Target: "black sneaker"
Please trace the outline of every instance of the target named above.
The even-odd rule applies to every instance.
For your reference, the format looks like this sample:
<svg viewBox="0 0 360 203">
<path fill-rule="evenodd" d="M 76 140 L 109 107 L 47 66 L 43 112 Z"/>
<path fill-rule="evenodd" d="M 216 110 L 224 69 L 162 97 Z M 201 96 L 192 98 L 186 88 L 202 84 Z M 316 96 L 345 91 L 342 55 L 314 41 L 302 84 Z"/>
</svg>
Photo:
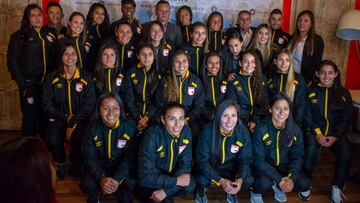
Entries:
<svg viewBox="0 0 360 203">
<path fill-rule="evenodd" d="M 58 164 L 57 172 L 57 176 L 58 180 L 64 180 L 66 176 L 67 172 L 66 166 L 64 164 L 60 164 L 59 166 Z"/>
</svg>

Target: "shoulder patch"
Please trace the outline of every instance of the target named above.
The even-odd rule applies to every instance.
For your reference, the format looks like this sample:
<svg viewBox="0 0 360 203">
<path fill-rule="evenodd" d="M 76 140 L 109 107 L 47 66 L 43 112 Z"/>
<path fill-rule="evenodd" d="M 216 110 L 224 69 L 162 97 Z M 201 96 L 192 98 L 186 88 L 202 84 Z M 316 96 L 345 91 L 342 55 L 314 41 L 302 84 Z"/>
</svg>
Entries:
<svg viewBox="0 0 360 203">
<path fill-rule="evenodd" d="M 130 140 L 130 138 L 128 134 L 124 133 L 123 136 L 126 140 Z"/>
<path fill-rule="evenodd" d="M 130 77 L 132 78 L 136 77 L 136 74 L 134 73 L 132 73 Z"/>
<path fill-rule="evenodd" d="M 234 85 L 240 84 L 239 83 L 239 81 L 234 81 Z"/>
<path fill-rule="evenodd" d="M 155 151 L 159 152 L 163 149 L 163 145 L 162 145 Z"/>
<path fill-rule="evenodd" d="M 79 80 L 86 85 L 87 85 L 87 81 L 82 78 Z"/>
<path fill-rule="evenodd" d="M 240 141 L 237 141 L 236 144 L 240 147 L 244 146 L 243 145 Z"/>
<path fill-rule="evenodd" d="M 267 133 L 263 136 L 262 140 L 267 140 L 265 139 L 269 138 L 269 134 Z"/>
<path fill-rule="evenodd" d="M 311 93 L 309 94 L 309 98 L 311 98 L 317 95 L 316 94 L 314 91 L 313 93 Z"/>
<path fill-rule="evenodd" d="M 183 143 L 185 144 L 189 144 L 189 140 L 185 139 L 183 139 Z"/>
<path fill-rule="evenodd" d="M 52 82 L 52 84 L 55 84 L 58 80 L 59 82 L 59 78 L 57 76 Z"/>
<path fill-rule="evenodd" d="M 197 87 L 197 84 L 194 82 L 192 82 L 191 85 L 195 87 Z"/>
</svg>

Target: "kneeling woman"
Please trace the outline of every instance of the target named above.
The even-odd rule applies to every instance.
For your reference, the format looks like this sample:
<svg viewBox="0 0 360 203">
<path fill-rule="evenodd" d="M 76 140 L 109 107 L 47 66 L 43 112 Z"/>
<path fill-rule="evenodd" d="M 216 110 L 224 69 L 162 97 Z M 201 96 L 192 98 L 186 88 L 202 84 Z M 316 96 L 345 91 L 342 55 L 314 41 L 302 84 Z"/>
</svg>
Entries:
<svg viewBox="0 0 360 203">
<path fill-rule="evenodd" d="M 196 150 L 196 159 L 198 164 L 199 174 L 197 178 L 197 186 L 198 190 L 196 196 L 196 201 L 202 203 L 208 202 L 205 193 L 205 188 L 209 186 L 212 182 L 221 187 L 227 194 L 227 202 L 237 202 L 236 195 L 241 189 L 245 189 L 250 187 L 254 180 L 250 168 L 250 161 L 252 153 L 251 140 L 248 131 L 245 126 L 240 123 L 240 108 L 236 102 L 232 100 L 224 100 L 217 108 L 213 122 L 210 123 L 205 126 L 199 138 Z"/>
<path fill-rule="evenodd" d="M 90 131 L 86 136 L 82 151 L 84 159 L 85 172 L 82 177 L 81 182 L 81 189 L 87 194 L 87 202 L 99 202 L 99 194 L 101 191 L 105 194 L 111 194 L 116 193 L 119 202 L 132 202 L 128 190 L 129 186 L 128 182 L 129 164 L 133 147 L 133 138 L 135 135 L 136 129 L 135 124 L 128 122 L 125 118 L 124 109 L 120 98 L 115 92 L 101 94 L 97 107 L 97 112 Z"/>
<path fill-rule="evenodd" d="M 294 121 L 291 115 L 290 100 L 284 93 L 279 93 L 275 95 L 270 103 L 270 109 L 271 117 L 264 120 L 257 125 L 255 131 L 253 138 L 253 153 L 254 165 L 256 169 L 255 182 L 250 201 L 253 203 L 262 203 L 263 201 L 261 194 L 271 187 L 275 193 L 275 199 L 280 202 L 287 202 L 286 193 L 291 192 L 295 186 L 297 190 L 301 190 L 304 188 L 298 184 L 300 179 L 307 180 L 303 177 L 300 177 L 300 172 L 302 167 L 304 151 L 303 138 L 301 131 Z"/>
<path fill-rule="evenodd" d="M 173 202 L 173 197 L 183 193 L 191 193 L 195 187 L 195 182 L 190 178 L 192 151 L 192 141 L 191 130 L 185 123 L 185 110 L 183 106 L 175 102 L 171 102 L 163 107 L 161 118 L 161 124 L 148 129 L 139 150 L 139 182 L 141 187 L 142 195 L 145 199 L 144 202 Z"/>
<path fill-rule="evenodd" d="M 71 161 L 73 161 L 80 165 L 81 157 L 80 147 L 83 133 L 87 125 L 88 118 L 94 108 L 96 100 L 95 91 L 92 77 L 83 69 L 79 69 L 77 65 L 78 57 L 74 44 L 70 43 L 64 43 L 61 52 L 61 62 L 59 65 L 59 69 L 48 75 L 44 83 L 42 98 L 42 105 L 44 113 L 48 116 L 48 125 L 44 138 L 54 159 L 59 165 L 57 174 L 59 179 L 64 179 L 66 174 L 65 162 L 66 158 L 64 143 L 71 143 Z"/>
</svg>

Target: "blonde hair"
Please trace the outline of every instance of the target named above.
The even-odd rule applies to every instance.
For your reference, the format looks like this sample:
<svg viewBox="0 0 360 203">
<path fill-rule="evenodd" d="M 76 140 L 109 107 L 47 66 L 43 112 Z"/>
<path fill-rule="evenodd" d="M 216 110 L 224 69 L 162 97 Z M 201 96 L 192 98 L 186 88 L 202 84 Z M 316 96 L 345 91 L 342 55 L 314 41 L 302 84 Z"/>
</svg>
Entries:
<svg viewBox="0 0 360 203">
<path fill-rule="evenodd" d="M 270 25 L 266 24 L 260 24 L 257 28 L 255 32 L 254 36 L 249 46 L 251 50 L 255 50 L 258 49 L 261 53 L 263 60 L 263 64 L 267 64 L 271 59 L 272 47 L 272 39 L 271 41 L 272 31 Z M 269 37 L 268 41 L 266 45 L 266 49 L 264 50 L 260 48 L 260 46 L 258 38 L 258 34 L 262 28 L 263 28 L 267 29 L 269 33 Z"/>
<path fill-rule="evenodd" d="M 295 84 L 296 82 L 294 68 L 292 55 L 290 51 L 286 49 L 284 49 L 279 51 L 278 51 L 276 55 L 276 59 L 277 61 L 277 57 L 281 54 L 285 54 L 289 57 L 290 61 L 290 66 L 288 72 L 287 81 L 285 87 L 285 92 L 290 99 L 292 103 L 294 99 L 295 90 L 296 86 Z"/>
</svg>

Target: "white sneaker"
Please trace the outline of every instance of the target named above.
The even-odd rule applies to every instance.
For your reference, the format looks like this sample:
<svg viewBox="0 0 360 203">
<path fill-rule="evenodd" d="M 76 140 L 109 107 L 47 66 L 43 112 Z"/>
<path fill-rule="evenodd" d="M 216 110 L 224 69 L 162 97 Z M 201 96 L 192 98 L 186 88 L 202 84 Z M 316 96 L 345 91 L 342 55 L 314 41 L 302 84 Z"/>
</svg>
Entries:
<svg viewBox="0 0 360 203">
<path fill-rule="evenodd" d="M 339 186 L 334 185 L 332 186 L 331 201 L 333 203 L 342 203 L 344 198 L 345 199 L 346 199 L 341 189 L 339 188 L 337 187 Z"/>
<path fill-rule="evenodd" d="M 285 193 L 278 188 L 277 185 L 273 185 L 272 188 L 274 192 L 274 198 L 279 202 L 285 202 L 287 201 L 287 197 Z"/>
<path fill-rule="evenodd" d="M 300 200 L 305 201 L 309 201 L 310 199 L 310 193 L 311 195 L 310 188 L 309 190 L 301 192 L 298 193 L 298 196 Z"/>
<path fill-rule="evenodd" d="M 250 203 L 264 203 L 263 199 L 262 198 L 262 194 L 259 194 L 253 193 L 251 190 L 250 195 Z"/>
</svg>

